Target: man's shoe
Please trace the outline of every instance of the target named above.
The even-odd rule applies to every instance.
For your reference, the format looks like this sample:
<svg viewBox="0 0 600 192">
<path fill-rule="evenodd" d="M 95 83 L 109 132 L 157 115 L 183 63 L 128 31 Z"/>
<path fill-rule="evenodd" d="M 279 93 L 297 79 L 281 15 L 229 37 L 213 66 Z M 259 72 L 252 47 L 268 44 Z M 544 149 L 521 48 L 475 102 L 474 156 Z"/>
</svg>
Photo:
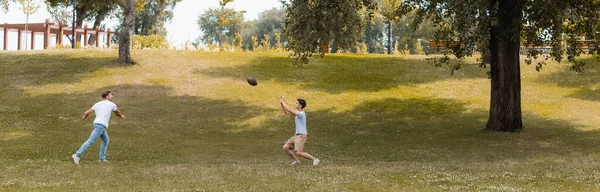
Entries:
<svg viewBox="0 0 600 192">
<path fill-rule="evenodd" d="M 72 157 L 74 161 L 75 164 L 78 165 L 79 165 L 80 157 L 77 156 L 77 154 L 73 154 Z"/>
<path fill-rule="evenodd" d="M 313 166 L 317 166 L 320 162 L 320 160 L 319 159 L 315 159 L 313 162 Z"/>
<path fill-rule="evenodd" d="M 301 163 L 299 161 L 295 161 L 293 162 L 289 165 L 293 166 Z"/>
<path fill-rule="evenodd" d="M 110 161 L 106 160 L 99 160 L 99 162 L 104 163 L 110 163 Z"/>
</svg>

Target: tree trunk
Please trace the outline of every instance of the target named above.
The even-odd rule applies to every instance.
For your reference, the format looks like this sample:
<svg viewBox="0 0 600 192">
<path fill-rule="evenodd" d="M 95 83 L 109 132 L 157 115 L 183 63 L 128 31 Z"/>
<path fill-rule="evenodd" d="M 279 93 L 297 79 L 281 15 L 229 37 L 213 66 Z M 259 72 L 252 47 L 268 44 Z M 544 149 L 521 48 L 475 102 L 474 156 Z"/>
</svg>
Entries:
<svg viewBox="0 0 600 192">
<path fill-rule="evenodd" d="M 482 59 L 482 63 L 485 64 L 490 64 L 491 62 L 490 50 L 489 49 L 485 49 L 483 52 Z"/>
<path fill-rule="evenodd" d="M 133 30 L 135 19 L 133 15 L 134 11 L 134 0 L 127 0 L 126 5 L 124 12 L 124 19 L 123 19 L 121 35 L 119 37 L 119 60 L 126 63 L 135 64 L 131 57 L 130 49 L 131 45 L 131 40 L 133 36 Z"/>
<path fill-rule="evenodd" d="M 109 8 L 107 5 L 106 7 L 101 9 L 98 13 L 95 19 L 95 21 L 92 27 L 92 29 L 97 30 L 97 26 L 98 28 L 105 17 L 109 10 Z M 87 43 L 90 45 L 94 45 L 95 43 L 96 38 L 94 37 L 96 36 L 95 34 L 91 34 L 89 39 Z"/>
<path fill-rule="evenodd" d="M 89 7 L 84 4 L 85 5 L 78 5 L 76 9 L 76 27 L 83 27 L 83 23 L 84 19 L 88 17 L 90 12 Z M 76 42 L 81 42 L 81 34 L 76 34 Z"/>
<path fill-rule="evenodd" d="M 392 37 L 393 36 L 392 31 L 392 21 L 390 20 L 388 20 L 388 53 L 389 55 L 393 54 L 393 49 L 394 49 Z"/>
<path fill-rule="evenodd" d="M 329 53 L 329 41 L 325 40 L 321 40 L 320 43 L 319 47 L 319 51 L 322 55 L 323 54 Z"/>
<path fill-rule="evenodd" d="M 222 46 L 223 40 L 222 41 L 223 37 L 223 29 L 221 28 L 219 32 L 219 51 L 224 51 L 223 48 L 223 44 Z"/>
<path fill-rule="evenodd" d="M 486 126 L 486 130 L 497 131 L 515 131 L 522 128 L 521 97 L 520 63 L 519 52 L 519 40 L 521 28 L 522 10 L 522 4 L 517 0 L 496 0 L 492 1 L 497 5 L 497 15 L 491 17 L 497 19 L 497 24 L 491 26 L 490 33 L 491 81 L 491 94 L 489 120 Z"/>
</svg>

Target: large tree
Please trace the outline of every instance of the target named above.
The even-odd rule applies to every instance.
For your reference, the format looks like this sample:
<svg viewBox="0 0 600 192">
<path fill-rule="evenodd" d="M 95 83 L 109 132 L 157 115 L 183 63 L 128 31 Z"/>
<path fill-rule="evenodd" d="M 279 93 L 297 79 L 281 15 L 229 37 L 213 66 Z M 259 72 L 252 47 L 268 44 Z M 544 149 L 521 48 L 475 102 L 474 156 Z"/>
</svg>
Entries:
<svg viewBox="0 0 600 192">
<path fill-rule="evenodd" d="M 90 27 L 94 29 L 100 27 L 105 18 L 111 13 L 118 12 L 120 8 L 124 7 L 125 0 L 105 0 L 101 1 L 93 0 L 76 0 L 75 13 L 75 22 L 76 26 L 82 27 L 85 21 L 92 21 L 93 23 Z M 71 12 L 72 0 L 45 0 L 49 11 L 53 16 L 55 20 L 60 21 L 65 21 L 68 19 L 66 18 L 68 12 Z M 92 35 L 89 39 L 88 44 L 94 44 L 95 39 Z M 77 36 L 77 41 L 80 41 L 81 36 Z"/>
<path fill-rule="evenodd" d="M 278 42 L 277 42 L 275 38 L 278 34 L 280 35 L 283 33 L 285 25 L 285 10 L 278 8 L 273 8 L 268 10 L 261 12 L 256 20 L 248 21 L 242 26 L 248 28 L 243 28 L 242 33 L 244 46 L 248 49 L 252 49 L 250 45 L 251 39 L 252 36 L 256 36 L 258 41 L 264 40 L 266 34 L 271 37 L 270 44 L 271 47 L 275 47 Z M 279 43 L 284 43 L 286 39 L 280 39 Z"/>
<path fill-rule="evenodd" d="M 167 35 L 167 31 L 165 27 L 165 23 L 170 21 L 173 17 L 173 10 L 176 4 L 182 0 L 144 0 L 144 1 L 136 3 L 136 6 L 140 6 L 140 8 L 136 7 L 135 16 L 135 20 L 134 33 L 142 35 L 158 35 L 165 36 Z"/>
<path fill-rule="evenodd" d="M 242 28 L 243 18 L 245 11 L 236 11 L 233 9 L 222 6 L 219 8 L 210 8 L 203 13 L 203 14 L 199 16 L 198 23 L 200 29 L 203 33 L 201 38 L 203 43 L 219 44 L 220 46 L 224 42 L 232 41 L 235 37 L 235 33 L 240 33 Z"/>
<path fill-rule="evenodd" d="M 320 52 L 320 54 L 327 53 L 331 42 L 336 48 L 351 49 L 355 47 L 365 27 L 364 17 L 369 15 L 367 11 L 366 6 L 372 6 L 371 0 L 288 0 L 290 1 L 281 0 L 286 11 L 286 17 L 285 36 L 288 40 L 288 48 L 291 49 L 296 57 L 304 62 L 308 62 L 308 58 L 314 53 Z"/>
<path fill-rule="evenodd" d="M 429 45 L 430 41 L 435 39 L 434 35 L 436 28 L 429 18 L 417 24 L 419 25 L 414 26 L 414 22 L 416 15 L 416 11 L 412 11 L 405 14 L 395 23 L 393 30 L 393 35 L 397 40 L 397 44 L 404 49 L 405 45 L 411 53 L 416 53 L 416 49 L 415 45 L 419 42 L 419 39 L 421 39 L 421 46 L 425 46 Z M 436 49 L 430 49 L 430 51 L 434 51 Z"/>
<path fill-rule="evenodd" d="M 422 20 L 425 16 L 429 16 L 439 27 L 436 33 L 436 39 L 449 42 L 458 41 L 462 43 L 448 43 L 451 53 L 460 58 L 470 55 L 473 51 L 489 48 L 490 56 L 491 95 L 489 117 L 486 127 L 487 130 L 498 131 L 514 131 L 523 128 L 521 106 L 520 43 L 523 38 L 524 42 L 540 45 L 545 41 L 554 42 L 550 56 L 560 62 L 563 58 L 563 52 L 566 48 L 568 59 L 574 63 L 573 69 L 580 70 L 581 63 L 576 61 L 575 57 L 582 53 L 576 42 L 579 37 L 585 36 L 597 42 L 600 36 L 598 32 L 600 28 L 600 0 L 579 0 L 575 1 L 555 0 L 538 1 L 534 0 L 406 0 L 403 8 L 411 8 L 418 9 L 418 17 L 416 21 Z M 527 55 L 536 57 L 539 53 L 533 50 Z M 565 39 L 569 43 L 567 48 L 562 43 Z M 596 49 L 596 53 L 600 53 L 600 49 Z"/>
<path fill-rule="evenodd" d="M 148 35 L 152 35 L 156 34 L 164 36 L 166 35 L 166 30 L 164 26 L 165 22 L 168 22 L 173 16 L 173 11 L 175 4 L 182 0 L 134 0 L 134 11 L 133 13 L 135 18 L 134 29 L 134 34 Z M 112 16 L 121 15 L 126 5 L 126 0 L 104 0 L 100 1 L 96 0 L 76 0 L 76 26 L 82 26 L 84 22 L 92 22 L 91 28 L 97 28 L 101 26 L 104 20 Z M 64 15 L 65 10 L 69 10 L 72 5 L 70 0 L 45 0 L 49 9 L 57 20 L 63 20 L 58 16 Z M 93 44 L 95 40 L 92 35 L 89 39 L 88 44 Z M 117 31 L 121 30 L 120 26 L 117 26 Z M 114 36 L 117 40 L 120 34 Z M 13 0 L 2 0 L 5 1 L 15 1 Z M 78 36 L 78 41 L 82 37 Z M 122 17 L 116 16 L 120 19 Z"/>
<path fill-rule="evenodd" d="M 385 24 L 385 19 L 380 13 L 376 12 L 372 18 L 365 18 L 366 25 L 363 38 L 358 41 L 363 42 L 367 45 L 367 49 L 369 53 L 383 53 L 385 42 L 384 44 Z"/>
</svg>

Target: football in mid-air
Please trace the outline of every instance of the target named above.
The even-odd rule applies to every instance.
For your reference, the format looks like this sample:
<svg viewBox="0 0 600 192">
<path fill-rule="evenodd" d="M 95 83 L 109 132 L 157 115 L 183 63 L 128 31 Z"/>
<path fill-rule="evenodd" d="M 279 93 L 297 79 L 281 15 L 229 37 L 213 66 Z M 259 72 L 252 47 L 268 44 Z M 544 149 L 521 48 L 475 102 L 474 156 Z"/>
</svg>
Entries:
<svg viewBox="0 0 600 192">
<path fill-rule="evenodd" d="M 250 85 L 255 86 L 257 85 L 257 83 L 256 79 L 252 78 L 254 77 L 249 77 L 248 76 L 247 81 Z"/>
</svg>

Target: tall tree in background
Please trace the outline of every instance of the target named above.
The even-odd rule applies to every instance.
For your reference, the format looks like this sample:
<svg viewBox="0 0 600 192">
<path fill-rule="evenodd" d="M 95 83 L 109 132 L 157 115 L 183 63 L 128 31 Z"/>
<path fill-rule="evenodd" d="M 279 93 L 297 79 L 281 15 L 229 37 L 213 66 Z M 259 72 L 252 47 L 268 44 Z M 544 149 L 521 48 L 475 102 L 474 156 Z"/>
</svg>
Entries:
<svg viewBox="0 0 600 192">
<path fill-rule="evenodd" d="M 228 25 L 232 21 L 228 18 L 232 18 L 230 17 L 235 14 L 235 11 L 223 11 L 225 10 L 225 6 L 229 3 L 234 1 L 232 0 L 219 0 L 221 13 L 222 14 L 218 15 L 217 25 L 219 26 L 219 43 L 220 51 L 223 51 L 223 34 L 224 28 L 222 27 Z"/>
<path fill-rule="evenodd" d="M 36 0 L 18 0 L 18 1 L 21 6 L 21 10 L 26 16 L 25 30 L 26 32 L 28 28 L 29 16 L 29 15 L 33 14 L 38 10 L 40 6 L 38 1 Z M 28 44 L 28 36 L 26 36 L 25 46 L 29 45 Z"/>
<path fill-rule="evenodd" d="M 434 35 L 437 28 L 434 25 L 431 20 L 426 18 L 422 21 L 415 23 L 416 11 L 411 11 L 400 18 L 396 23 L 393 28 L 393 35 L 397 40 L 397 44 L 401 46 L 406 46 L 411 53 L 416 53 L 416 46 L 415 46 L 419 39 L 421 39 L 421 45 L 429 45 L 430 41 L 435 39 Z M 431 51 L 435 51 L 432 48 Z"/>
<path fill-rule="evenodd" d="M 167 31 L 165 27 L 165 23 L 170 21 L 173 17 L 173 10 L 176 4 L 182 0 L 144 0 L 141 2 L 137 2 L 136 5 L 141 7 L 136 9 L 135 13 L 135 17 L 134 33 L 141 35 L 156 35 L 165 36 L 167 35 Z"/>
<path fill-rule="evenodd" d="M 121 34 L 119 37 L 119 60 L 126 63 L 135 64 L 135 63 L 131 57 L 130 49 L 131 47 L 131 42 L 133 35 L 133 29 L 135 21 L 134 12 L 134 0 L 127 0 L 124 11 L 123 16 L 123 20 Z"/>
<path fill-rule="evenodd" d="M 200 29 L 203 33 L 203 36 L 201 38 L 204 43 L 216 44 L 217 43 L 221 44 L 228 39 L 231 40 L 235 39 L 235 34 L 241 32 L 243 21 L 243 16 L 246 11 L 236 11 L 231 8 L 219 7 L 221 8 L 210 8 L 203 13 L 203 14 L 199 16 L 198 23 Z"/>
<path fill-rule="evenodd" d="M 328 47 L 331 41 L 337 47 L 348 49 L 356 47 L 357 42 L 363 32 L 365 24 L 362 12 L 368 10 L 366 6 L 371 5 L 371 0 L 294 0 L 286 1 L 282 0 L 286 14 L 286 24 L 284 36 L 288 38 L 289 48 L 293 51 L 296 58 L 301 60 L 306 63 L 312 54 L 318 52 L 322 54 L 328 53 Z"/>
<path fill-rule="evenodd" d="M 388 54 L 393 54 L 394 45 L 393 34 L 392 29 L 393 31 L 393 23 L 399 19 L 403 14 L 400 8 L 402 0 L 382 0 L 380 3 L 381 14 L 386 20 L 388 30 L 387 34 L 388 34 L 387 48 Z"/>
<path fill-rule="evenodd" d="M 98 28 L 107 16 L 111 13 L 118 12 L 120 8 L 124 7 L 125 0 L 104 0 L 100 1 L 94 0 L 77 0 L 75 9 L 76 13 L 75 17 L 75 24 L 79 27 L 83 27 L 84 21 L 89 20 L 94 22 L 91 28 Z M 53 16 L 55 20 L 62 21 L 67 14 L 65 14 L 72 11 L 70 10 L 71 4 L 71 0 L 45 0 L 49 11 Z M 88 44 L 93 44 L 95 40 L 92 36 L 89 40 Z M 81 38 L 78 34 L 77 39 L 78 43 Z"/>
<path fill-rule="evenodd" d="M 556 42 L 568 41 L 570 46 L 566 48 L 568 60 L 574 63 L 572 69 L 581 71 L 581 63 L 575 59 L 581 52 L 577 43 L 579 37 L 586 36 L 598 43 L 600 27 L 600 1 L 594 0 L 583 0 L 575 1 L 553 0 L 540 1 L 532 0 L 474 0 L 470 1 L 458 0 L 405 0 L 405 6 L 418 9 L 417 21 L 422 20 L 427 14 L 439 27 L 435 35 L 438 40 L 459 40 L 465 46 L 449 44 L 451 53 L 460 58 L 470 55 L 475 49 L 490 48 L 491 95 L 489 117 L 486 127 L 487 130 L 496 131 L 515 131 L 523 128 L 521 106 L 520 42 L 522 38 L 527 42 L 539 45 L 545 40 Z M 554 43 L 550 55 L 554 60 L 562 61 L 565 48 L 561 43 Z M 528 56 L 537 56 L 538 52 L 530 51 Z M 600 53 L 600 49 L 596 49 L 596 53 Z M 477 46 L 480 42 L 484 46 Z"/>
<path fill-rule="evenodd" d="M 136 17 L 134 27 L 134 33 L 144 35 L 152 35 L 156 34 L 164 36 L 166 35 L 166 31 L 164 24 L 172 18 L 174 5 L 182 0 L 134 0 L 134 17 Z M 76 13 L 76 26 L 82 26 L 85 21 L 93 22 L 91 28 L 99 28 L 106 19 L 115 15 L 119 15 L 125 8 L 126 0 L 77 0 Z M 45 0 L 48 6 L 49 10 L 55 10 L 58 16 L 60 16 L 62 10 L 69 8 L 71 5 L 69 0 Z M 93 44 L 95 40 L 92 35 L 89 39 L 88 44 Z M 117 33 L 114 37 L 118 40 L 120 33 Z M 119 25 L 116 29 L 119 32 L 121 29 Z M 2 0 L 5 1 L 13 1 L 11 0 Z M 82 37 L 78 36 L 78 40 Z"/>
<path fill-rule="evenodd" d="M 371 18 L 365 18 L 366 25 L 363 40 L 359 40 L 367 45 L 367 49 L 369 53 L 383 53 L 384 49 L 384 41 L 385 19 L 381 14 L 377 13 Z"/>
<path fill-rule="evenodd" d="M 283 33 L 285 25 L 285 11 L 280 8 L 274 8 L 261 12 L 256 20 L 248 21 L 246 25 L 243 25 L 243 39 L 243 43 L 247 48 L 252 49 L 250 47 L 251 38 L 254 34 L 259 40 L 263 40 L 265 37 L 265 35 L 269 35 L 271 37 L 270 46 L 275 47 L 277 46 L 277 43 L 282 43 L 287 40 L 281 38 L 277 42 L 277 34 Z"/>
<path fill-rule="evenodd" d="M 48 2 L 46 2 L 47 9 L 50 14 L 52 18 L 51 19 L 52 22 L 61 23 L 59 22 L 66 23 L 70 23 L 68 22 L 72 20 L 72 10 L 68 10 L 68 7 L 60 6 L 55 6 L 53 7 L 48 4 Z"/>
</svg>

